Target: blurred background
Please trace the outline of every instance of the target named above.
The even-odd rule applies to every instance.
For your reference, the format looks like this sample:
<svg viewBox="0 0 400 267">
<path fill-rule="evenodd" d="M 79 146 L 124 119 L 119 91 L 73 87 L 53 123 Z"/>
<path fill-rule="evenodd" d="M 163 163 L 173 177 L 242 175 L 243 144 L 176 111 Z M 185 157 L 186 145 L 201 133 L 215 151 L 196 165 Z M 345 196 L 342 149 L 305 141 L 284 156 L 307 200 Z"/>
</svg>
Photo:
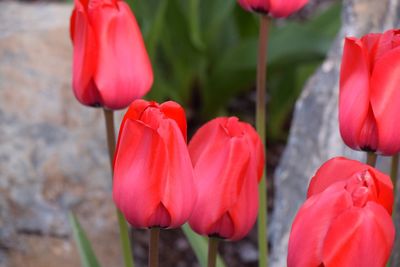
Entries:
<svg viewBox="0 0 400 267">
<path fill-rule="evenodd" d="M 116 219 L 111 198 L 111 184 L 102 111 L 98 109 L 83 107 L 74 98 L 71 87 L 72 46 L 69 39 L 69 18 L 73 4 L 68 1 L 0 1 L 0 267 L 80 266 L 67 215 L 70 210 L 77 215 L 93 244 L 95 251 L 103 266 L 122 266 Z M 304 199 L 308 179 L 322 161 L 334 155 L 350 155 L 356 158 L 361 156 L 347 150 L 342 143 L 337 128 L 337 89 L 342 37 L 349 34 L 358 36 L 372 30 L 379 31 L 398 24 L 399 0 L 310 0 L 309 4 L 300 12 L 286 20 L 274 20 L 270 28 L 268 55 L 267 97 L 267 157 L 270 224 L 271 228 L 270 247 L 272 251 L 273 266 L 285 266 L 287 236 L 294 213 Z M 254 123 L 258 22 L 257 16 L 244 11 L 232 0 L 129 0 L 140 26 L 154 67 L 155 81 L 152 91 L 146 97 L 160 102 L 171 99 L 180 103 L 186 108 L 190 137 L 202 123 L 216 116 L 237 116 L 243 120 Z M 161 236 L 160 266 L 199 266 L 193 253 L 181 230 L 164 231 Z M 224 242 L 219 248 L 227 266 L 257 266 L 256 234 L 254 229 L 247 238 L 237 243 Z M 147 252 L 147 231 L 133 229 L 134 253 L 137 266 L 146 266 Z M 117 113 L 119 120 L 124 111 Z"/>
</svg>

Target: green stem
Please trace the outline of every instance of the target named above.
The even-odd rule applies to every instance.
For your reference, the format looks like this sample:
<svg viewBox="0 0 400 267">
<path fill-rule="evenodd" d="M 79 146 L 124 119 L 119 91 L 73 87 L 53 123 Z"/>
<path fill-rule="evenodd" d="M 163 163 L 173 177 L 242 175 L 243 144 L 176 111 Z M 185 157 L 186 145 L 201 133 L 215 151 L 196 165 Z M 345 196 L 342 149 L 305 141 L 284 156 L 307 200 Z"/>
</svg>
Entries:
<svg viewBox="0 0 400 267">
<path fill-rule="evenodd" d="M 152 228 L 150 228 L 150 235 L 149 248 L 149 252 L 148 267 L 158 267 L 158 258 L 159 258 L 158 254 L 159 248 L 158 250 L 159 236 L 160 228 L 156 227 Z"/>
<path fill-rule="evenodd" d="M 266 129 L 266 73 L 267 51 L 268 32 L 269 22 L 269 18 L 263 15 L 260 19 L 259 46 L 258 54 L 257 73 L 256 121 L 256 129 L 264 145 L 266 155 L 265 135 Z M 268 249 L 267 242 L 268 244 L 267 212 L 266 169 L 264 172 L 259 185 L 259 203 L 258 226 L 258 240 L 259 262 L 260 267 L 268 267 Z"/>
<path fill-rule="evenodd" d="M 394 194 L 396 195 L 397 179 L 398 174 L 399 160 L 399 154 L 395 154 L 397 155 L 392 156 L 391 169 L 391 178 L 393 185 L 394 190 Z M 395 209 L 394 210 L 395 212 Z"/>
<path fill-rule="evenodd" d="M 376 154 L 373 152 L 367 152 L 367 164 L 371 166 L 371 167 L 375 167 L 377 158 L 377 154 Z"/>
<path fill-rule="evenodd" d="M 120 240 L 124 259 L 125 267 L 134 267 L 134 262 L 132 252 L 131 244 L 129 238 L 128 226 L 121 212 L 117 209 L 116 209 L 118 220 L 120 236 Z M 114 115 L 112 110 L 103 109 L 104 111 L 104 115 L 106 124 L 107 140 L 111 169 L 113 172 L 113 162 L 114 154 L 116 146 L 115 136 L 114 119 Z"/>
<path fill-rule="evenodd" d="M 218 246 L 218 238 L 210 237 L 209 236 L 208 254 L 208 267 L 214 267 L 216 266 L 216 262 Z"/>
<path fill-rule="evenodd" d="M 391 169 L 391 174 L 390 174 L 393 185 L 394 202 L 393 207 L 392 216 L 394 224 L 396 229 L 398 224 L 396 218 L 396 213 L 397 207 L 396 203 L 397 197 L 396 199 L 397 187 L 397 181 L 399 162 L 399 154 L 395 154 L 397 155 L 392 156 Z M 392 253 L 390 259 L 389 264 L 386 266 L 390 266 L 394 267 L 394 262 L 393 264 L 394 258 L 394 254 L 396 253 Z M 397 248 L 398 248 L 398 239 L 396 236 L 396 238 L 393 251 Z"/>
</svg>

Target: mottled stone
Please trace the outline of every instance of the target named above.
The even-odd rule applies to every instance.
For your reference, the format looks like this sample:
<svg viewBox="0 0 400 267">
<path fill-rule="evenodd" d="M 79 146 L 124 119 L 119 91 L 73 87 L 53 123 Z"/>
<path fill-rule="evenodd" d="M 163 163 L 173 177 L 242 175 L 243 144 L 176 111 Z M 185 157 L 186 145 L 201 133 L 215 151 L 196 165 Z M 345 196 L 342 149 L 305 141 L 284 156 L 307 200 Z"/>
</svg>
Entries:
<svg viewBox="0 0 400 267">
<path fill-rule="evenodd" d="M 345 146 L 340 136 L 338 125 L 338 86 L 341 56 L 344 36 L 352 35 L 359 37 L 373 30 L 379 32 L 394 27 L 398 24 L 399 5 L 400 1 L 396 0 L 344 0 L 343 5 L 342 20 L 343 26 L 324 63 L 309 80 L 296 104 L 289 140 L 281 162 L 275 173 L 275 205 L 270 226 L 270 231 L 272 246 L 272 267 L 286 267 L 287 243 L 292 221 L 300 205 L 304 201 L 309 180 L 320 165 L 329 158 L 336 156 L 346 156 L 351 158 L 363 160 L 365 155 L 355 152 Z M 378 166 L 387 168 L 387 159 Z"/>
<path fill-rule="evenodd" d="M 69 38 L 69 17 L 72 9 L 72 5 L 32 3 L 0 2 L 0 210 L 0 266 L 79 266 L 79 258 L 71 238 L 67 214 L 72 210 L 77 214 L 93 242 L 97 253 L 105 266 L 121 266 L 117 227 L 114 208 L 111 199 L 111 181 L 102 110 L 84 107 L 78 103 L 72 93 L 71 82 L 72 47 Z"/>
</svg>

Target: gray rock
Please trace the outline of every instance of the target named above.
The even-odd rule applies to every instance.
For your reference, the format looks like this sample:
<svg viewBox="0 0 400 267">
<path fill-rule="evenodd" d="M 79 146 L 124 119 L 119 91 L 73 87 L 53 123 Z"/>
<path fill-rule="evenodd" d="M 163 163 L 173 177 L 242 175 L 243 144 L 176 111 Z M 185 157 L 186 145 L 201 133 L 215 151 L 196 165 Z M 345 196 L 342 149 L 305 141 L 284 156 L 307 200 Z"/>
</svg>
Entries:
<svg viewBox="0 0 400 267">
<path fill-rule="evenodd" d="M 67 214 L 71 210 L 77 214 L 92 240 L 104 266 L 120 266 L 119 246 L 109 246 L 110 243 L 118 244 L 115 212 L 111 199 L 111 181 L 102 110 L 84 107 L 78 103 L 72 93 L 71 80 L 72 47 L 69 38 L 69 19 L 72 9 L 72 5 L 52 4 L 26 4 L 14 2 L 0 2 L 0 266 L 26 266 L 27 258 L 31 266 L 79 266 L 79 260 L 71 240 Z"/>
<path fill-rule="evenodd" d="M 239 255 L 243 262 L 246 263 L 254 263 L 258 261 L 258 252 L 256 248 L 252 243 L 248 242 L 242 242 L 240 245 L 238 244 L 240 246 L 238 250 L 239 250 Z"/>
<path fill-rule="evenodd" d="M 398 16 L 400 9 L 399 0 L 344 0 L 343 5 L 342 20 L 343 26 L 327 58 L 318 70 L 308 82 L 296 104 L 294 116 L 287 148 L 284 153 L 275 174 L 275 205 L 270 224 L 270 235 L 272 246 L 271 266 L 277 267 L 286 266 L 287 245 L 291 224 L 298 209 L 305 198 L 309 180 L 320 165 L 325 161 L 334 156 L 345 156 L 363 161 L 365 156 L 359 152 L 354 152 L 345 146 L 340 136 L 338 125 L 338 90 L 339 74 L 343 41 L 344 36 L 352 35 L 359 37 L 369 32 L 375 31 L 379 32 L 399 25 Z M 380 162 L 380 166 L 387 166 L 387 162 Z"/>
</svg>

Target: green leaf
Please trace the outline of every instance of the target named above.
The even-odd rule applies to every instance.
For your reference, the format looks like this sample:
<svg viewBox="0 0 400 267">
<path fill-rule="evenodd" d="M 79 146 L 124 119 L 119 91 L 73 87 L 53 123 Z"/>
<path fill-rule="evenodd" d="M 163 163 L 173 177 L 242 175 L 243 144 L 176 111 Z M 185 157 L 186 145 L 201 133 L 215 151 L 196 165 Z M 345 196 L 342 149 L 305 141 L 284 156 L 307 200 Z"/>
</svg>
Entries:
<svg viewBox="0 0 400 267">
<path fill-rule="evenodd" d="M 193 46 L 197 48 L 199 51 L 204 50 L 205 46 L 205 45 L 202 39 L 201 34 L 199 16 L 200 15 L 199 8 L 200 1 L 198 0 L 185 0 L 189 2 L 189 13 L 188 11 L 189 16 L 188 16 L 190 28 L 190 35 Z"/>
<path fill-rule="evenodd" d="M 227 103 L 231 100 L 232 96 L 237 95 L 242 92 L 249 89 L 253 81 L 256 74 L 255 71 L 241 71 L 222 70 L 213 72 L 208 78 L 207 82 L 201 92 L 204 102 L 202 112 L 203 119 L 208 119 L 212 117 L 217 113 L 220 113 L 224 111 L 221 107 L 225 107 Z"/>
<path fill-rule="evenodd" d="M 340 27 L 340 5 L 336 4 L 313 18 L 309 21 L 304 23 L 295 22 L 288 22 L 282 26 L 271 25 L 270 29 L 268 49 L 268 64 L 291 64 L 301 62 L 308 62 L 322 59 L 330 47 L 334 36 Z M 258 36 L 250 36 L 241 40 L 229 48 L 222 54 L 221 59 L 217 66 L 218 69 L 241 70 L 247 70 L 256 68 Z"/>
<path fill-rule="evenodd" d="M 187 224 L 186 224 L 182 226 L 182 229 L 188 240 L 194 251 L 199 262 L 202 267 L 207 267 L 207 263 L 208 245 L 207 239 L 193 232 Z M 217 255 L 217 267 L 225 267 L 225 265 L 220 255 Z"/>
<path fill-rule="evenodd" d="M 119 228 L 121 246 L 124 259 L 125 267 L 134 267 L 134 261 L 132 253 L 132 248 L 131 243 L 129 237 L 129 229 L 126 221 L 121 211 L 117 209 L 117 213 Z"/>
<path fill-rule="evenodd" d="M 260 16 L 256 15 L 256 17 L 253 13 L 246 11 L 238 5 L 236 5 L 234 11 L 234 21 L 239 33 L 241 38 L 247 38 L 255 36 L 258 36 L 258 33 Z"/>
<path fill-rule="evenodd" d="M 215 37 L 225 31 L 221 28 L 226 20 L 230 19 L 230 17 L 233 13 L 234 8 L 236 5 L 236 0 L 202 0 L 200 5 L 201 17 L 201 25 L 203 25 L 204 30 L 203 30 L 205 38 L 207 44 L 214 41 Z"/>
<path fill-rule="evenodd" d="M 86 234 L 84 231 L 75 215 L 71 213 L 69 213 L 69 217 L 70 223 L 72 227 L 74 238 L 78 246 L 79 253 L 81 259 L 82 267 L 100 267 L 100 265 L 95 255 L 89 240 L 88 239 Z"/>
<path fill-rule="evenodd" d="M 159 41 L 162 29 L 165 23 L 165 14 L 167 9 L 168 1 L 162 0 L 164 1 L 159 2 L 158 7 L 156 11 L 155 17 L 152 22 L 149 31 L 146 36 L 145 38 L 147 46 L 147 49 L 150 56 L 154 61 L 155 57 L 155 50 Z"/>
</svg>

